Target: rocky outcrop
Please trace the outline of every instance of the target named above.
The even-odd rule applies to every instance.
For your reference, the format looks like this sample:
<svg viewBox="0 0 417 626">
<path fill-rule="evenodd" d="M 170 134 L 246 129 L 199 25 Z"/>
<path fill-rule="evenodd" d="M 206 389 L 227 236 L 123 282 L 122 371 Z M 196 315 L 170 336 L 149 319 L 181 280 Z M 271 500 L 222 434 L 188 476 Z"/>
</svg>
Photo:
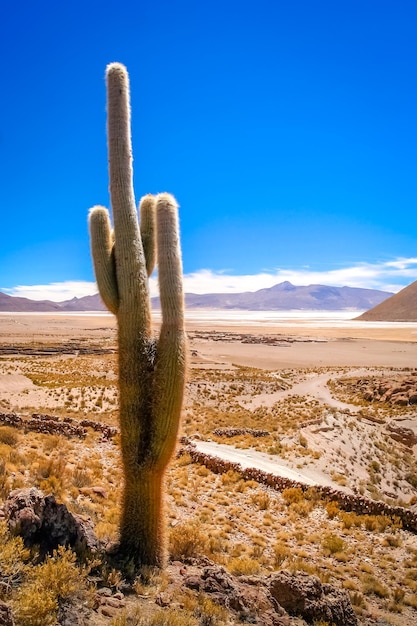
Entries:
<svg viewBox="0 0 417 626">
<path fill-rule="evenodd" d="M 387 430 L 390 437 L 396 441 L 410 448 L 417 444 L 417 433 L 413 429 L 403 426 L 395 421 L 391 421 L 386 427 Z"/>
<path fill-rule="evenodd" d="M 379 402 L 402 406 L 417 404 L 417 373 L 412 372 L 405 376 L 385 377 L 374 377 L 358 379 L 348 386 L 353 393 L 359 393 L 367 402 Z"/>
<path fill-rule="evenodd" d="M 339 626 L 356 626 L 358 622 L 347 593 L 329 584 L 322 584 L 318 578 L 302 572 L 292 573 L 285 571 L 275 573 L 268 577 L 248 576 L 235 577 L 228 573 L 223 567 L 213 564 L 184 577 L 183 585 L 191 589 L 207 594 L 215 602 L 236 613 L 241 621 L 272 626 L 282 626 L 290 624 L 289 615 L 302 617 L 309 623 L 323 621 Z"/>
<path fill-rule="evenodd" d="M 46 496 L 37 487 L 13 490 L 4 504 L 4 515 L 10 531 L 14 534 L 21 536 L 26 547 L 38 545 L 40 550 L 40 554 L 44 555 L 61 545 L 72 548 L 77 552 L 95 551 L 99 549 L 99 542 L 95 535 L 90 521 L 76 514 L 71 513 L 64 504 L 57 503 L 53 495 Z"/>
<path fill-rule="evenodd" d="M 323 584 L 317 577 L 309 575 L 303 572 L 291 573 L 285 570 L 272 575 L 269 587 L 272 597 L 291 615 L 298 615 L 302 617 L 309 623 L 315 623 L 321 621 L 338 626 L 356 626 L 358 622 L 349 598 L 346 592 L 329 584 Z"/>
<path fill-rule="evenodd" d="M 213 601 L 235 613 L 242 622 L 267 626 L 288 626 L 289 622 L 288 616 L 279 604 L 274 603 L 264 579 L 253 577 L 246 577 L 238 578 L 227 573 L 223 566 L 211 565 L 184 578 L 184 586 L 190 589 L 207 594 Z"/>
</svg>

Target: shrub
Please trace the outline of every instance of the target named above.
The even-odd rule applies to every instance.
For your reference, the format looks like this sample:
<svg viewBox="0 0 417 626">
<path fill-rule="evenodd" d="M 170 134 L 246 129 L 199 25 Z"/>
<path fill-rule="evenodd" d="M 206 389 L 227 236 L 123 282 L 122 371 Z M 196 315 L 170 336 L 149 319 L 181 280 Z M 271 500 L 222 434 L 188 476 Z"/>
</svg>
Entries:
<svg viewBox="0 0 417 626">
<path fill-rule="evenodd" d="M 91 474 L 89 471 L 77 468 L 73 471 L 72 476 L 72 483 L 75 487 L 80 488 L 88 486 L 91 486 L 92 482 Z"/>
<path fill-rule="evenodd" d="M 297 487 L 293 487 L 291 488 L 285 489 L 282 491 L 282 495 L 284 499 L 287 504 L 291 504 L 303 500 L 304 496 L 302 489 Z"/>
<path fill-rule="evenodd" d="M 326 509 L 329 519 L 332 519 L 338 515 L 340 511 L 339 506 L 339 504 L 335 501 L 331 501 L 326 504 Z"/>
<path fill-rule="evenodd" d="M 322 543 L 322 547 L 325 552 L 330 554 L 334 554 L 342 552 L 345 548 L 345 544 L 342 538 L 336 535 L 332 534 L 327 534 L 323 539 Z"/>
<path fill-rule="evenodd" d="M 5 460 L 0 457 L 0 498 L 6 498 L 10 490 L 10 483 Z"/>
<path fill-rule="evenodd" d="M 270 506 L 271 501 L 270 496 L 269 494 L 263 491 L 259 491 L 261 492 L 254 493 L 251 498 L 252 502 L 258 506 L 260 511 L 261 510 L 267 510 Z"/>
<path fill-rule="evenodd" d="M 0 575 L 1 581 L 7 585 L 20 581 L 26 569 L 26 563 L 29 559 L 30 554 L 28 549 L 24 548 L 22 537 L 17 536 L 13 538 L 8 531 L 6 522 L 0 522 Z"/>
<path fill-rule="evenodd" d="M 0 442 L 10 446 L 15 446 L 19 440 L 19 436 L 17 432 L 13 427 L 7 426 L 0 426 Z"/>
<path fill-rule="evenodd" d="M 282 543 L 277 543 L 274 547 L 273 551 L 274 553 L 274 563 L 275 567 L 279 567 L 283 564 L 286 559 L 291 559 L 292 555 L 290 548 L 281 544 Z"/>
<path fill-rule="evenodd" d="M 373 594 L 381 598 L 385 598 L 389 596 L 389 590 L 379 581 L 371 575 L 366 575 L 363 580 L 363 590 L 366 595 Z"/>
<path fill-rule="evenodd" d="M 228 564 L 228 568 L 231 573 L 238 576 L 243 575 L 253 575 L 259 573 L 260 565 L 258 561 L 253 559 L 249 557 L 238 557 L 230 560 Z"/>
<path fill-rule="evenodd" d="M 185 522 L 187 523 L 178 524 L 175 528 L 171 530 L 170 537 L 170 552 L 172 559 L 177 560 L 188 558 L 197 557 L 203 555 L 207 548 L 207 542 L 206 537 L 200 530 L 198 526 L 195 522 Z"/>
<path fill-rule="evenodd" d="M 75 554 L 70 550 L 60 546 L 45 562 L 28 570 L 26 579 L 17 593 L 14 604 L 14 608 L 18 622 L 22 626 L 48 626 L 56 623 L 57 613 L 60 601 L 72 599 L 77 592 L 81 593 L 85 584 L 85 576 L 75 564 Z"/>
</svg>

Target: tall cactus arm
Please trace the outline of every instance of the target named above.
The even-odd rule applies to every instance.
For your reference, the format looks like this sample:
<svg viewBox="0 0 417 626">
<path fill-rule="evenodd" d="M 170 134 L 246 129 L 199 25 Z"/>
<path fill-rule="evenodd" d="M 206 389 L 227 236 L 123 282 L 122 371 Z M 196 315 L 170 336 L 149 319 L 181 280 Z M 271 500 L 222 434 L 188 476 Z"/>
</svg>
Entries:
<svg viewBox="0 0 417 626">
<path fill-rule="evenodd" d="M 139 204 L 140 224 L 140 229 L 143 247 L 145 256 L 147 273 L 149 278 L 155 268 L 156 260 L 156 244 L 155 221 L 156 198 L 152 194 L 148 194 L 141 199 Z"/>
<path fill-rule="evenodd" d="M 182 267 L 178 221 L 178 206 L 173 196 L 164 192 L 156 197 L 158 275 L 162 316 L 162 324 L 157 348 L 154 379 L 153 408 L 154 421 L 152 432 L 151 456 L 159 467 L 165 467 L 173 452 L 179 427 L 186 368 L 186 339 L 184 327 L 184 302 L 182 282 Z"/>
<path fill-rule="evenodd" d="M 146 327 L 150 325 L 149 314 L 144 305 L 148 297 L 148 280 L 142 243 L 139 228 L 133 186 L 132 147 L 131 143 L 130 116 L 129 79 L 126 68 L 121 63 L 113 63 L 107 66 L 106 76 L 107 82 L 107 124 L 110 191 L 115 235 L 116 271 L 121 310 L 130 310 L 133 314 L 131 319 Z"/>
<path fill-rule="evenodd" d="M 107 209 L 101 206 L 95 206 L 90 211 L 89 218 L 91 250 L 96 278 L 101 298 L 109 311 L 116 315 L 119 307 L 119 299 L 115 269 L 114 246 L 109 215 Z"/>
</svg>

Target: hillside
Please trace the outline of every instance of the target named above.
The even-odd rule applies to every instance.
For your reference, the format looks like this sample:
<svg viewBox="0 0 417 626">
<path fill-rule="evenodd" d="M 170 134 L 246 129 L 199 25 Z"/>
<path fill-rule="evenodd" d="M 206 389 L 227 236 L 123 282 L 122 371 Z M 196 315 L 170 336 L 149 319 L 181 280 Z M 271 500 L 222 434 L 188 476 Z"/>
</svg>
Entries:
<svg viewBox="0 0 417 626">
<path fill-rule="evenodd" d="M 374 321 L 412 322 L 417 322 L 417 280 L 400 291 L 361 315 L 355 319 L 359 320 Z"/>
<path fill-rule="evenodd" d="M 0 292 L 0 312 L 56 312 L 62 309 L 58 303 L 48 301 L 36 301 L 20 297 L 13 297 Z"/>
</svg>

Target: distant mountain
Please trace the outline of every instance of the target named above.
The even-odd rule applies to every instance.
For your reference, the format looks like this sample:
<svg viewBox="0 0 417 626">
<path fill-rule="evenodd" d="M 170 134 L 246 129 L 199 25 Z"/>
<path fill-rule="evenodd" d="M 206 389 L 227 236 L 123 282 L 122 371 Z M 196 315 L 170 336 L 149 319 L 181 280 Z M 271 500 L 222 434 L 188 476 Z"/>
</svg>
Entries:
<svg viewBox="0 0 417 626">
<path fill-rule="evenodd" d="M 0 311 L 5 312 L 54 312 L 61 310 L 60 305 L 57 303 L 50 301 L 36 301 L 20 297 L 13 297 L 0 292 Z"/>
<path fill-rule="evenodd" d="M 288 310 L 292 309 L 323 310 L 340 310 L 344 309 L 363 310 L 380 303 L 392 294 L 387 292 L 357 288 L 343 287 L 333 287 L 321 285 L 295 286 L 286 281 L 272 287 L 259 290 L 255 292 L 249 292 L 234 294 L 186 294 L 185 298 L 187 308 L 194 309 L 203 308 L 257 310 Z"/>
<path fill-rule="evenodd" d="M 73 299 L 59 303 L 60 305 L 60 310 L 69 312 L 74 311 L 105 311 L 106 309 L 98 293 L 93 295 L 81 297 L 81 298 L 74 297 Z"/>
<path fill-rule="evenodd" d="M 364 313 L 355 319 L 359 320 L 378 321 L 417 322 L 417 280 L 400 291 Z"/>
<path fill-rule="evenodd" d="M 341 310 L 364 311 L 376 306 L 393 295 L 388 292 L 367 289 L 344 287 L 333 287 L 321 285 L 295 286 L 286 281 L 269 288 L 262 289 L 254 292 L 231 294 L 220 293 L 216 294 L 185 294 L 186 308 L 191 309 L 257 310 Z M 43 311 L 69 312 L 74 311 L 102 311 L 106 310 L 99 295 L 87 296 L 58 303 L 47 301 L 34 301 L 27 299 L 8 296 L 0 292 L 0 311 L 24 311 L 28 312 Z M 152 298 L 152 304 L 156 309 L 160 308 L 159 298 Z"/>
</svg>

